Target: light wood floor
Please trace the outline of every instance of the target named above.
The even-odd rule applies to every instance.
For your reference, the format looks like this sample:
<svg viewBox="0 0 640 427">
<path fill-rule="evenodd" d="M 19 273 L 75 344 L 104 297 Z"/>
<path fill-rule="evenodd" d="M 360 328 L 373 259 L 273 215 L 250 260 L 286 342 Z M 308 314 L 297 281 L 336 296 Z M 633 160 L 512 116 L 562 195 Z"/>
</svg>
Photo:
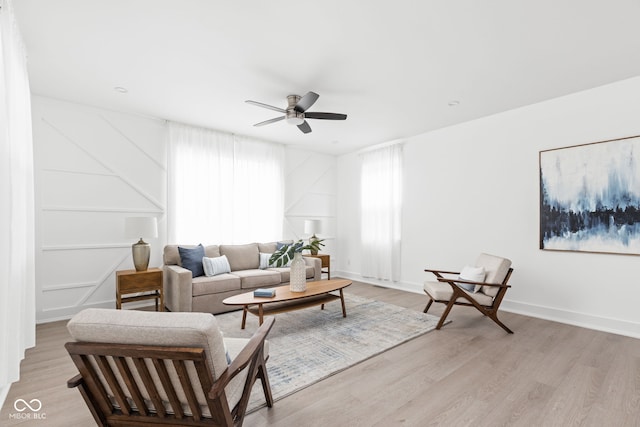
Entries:
<svg viewBox="0 0 640 427">
<path fill-rule="evenodd" d="M 248 415 L 245 421 L 246 426 L 485 426 L 640 426 L 640 340 L 502 312 L 501 318 L 516 334 L 510 335 L 471 308 L 455 307 L 449 317 L 453 322 L 439 331 L 431 332 L 335 375 L 279 401 L 270 409 L 265 408 Z M 22 364 L 21 380 L 13 385 L 0 414 L 0 425 L 67 426 L 90 426 L 95 424 L 78 391 L 66 389 L 66 380 L 75 374 L 75 369 L 62 344 L 69 339 L 64 322 L 37 325 L 37 346 L 29 350 Z M 344 291 L 421 311 L 426 303 L 426 296 L 355 283 Z M 19 422 L 9 419 L 15 399 L 41 399 L 46 420 Z M 429 312 L 440 316 L 443 305 L 434 305 Z"/>
</svg>

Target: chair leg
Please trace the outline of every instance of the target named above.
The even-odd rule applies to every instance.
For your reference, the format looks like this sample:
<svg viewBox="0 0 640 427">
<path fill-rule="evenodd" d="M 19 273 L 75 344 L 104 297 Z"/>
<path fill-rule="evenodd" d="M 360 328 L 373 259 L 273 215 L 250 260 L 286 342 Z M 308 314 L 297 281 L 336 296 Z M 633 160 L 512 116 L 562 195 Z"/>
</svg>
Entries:
<svg viewBox="0 0 640 427">
<path fill-rule="evenodd" d="M 447 306 L 440 319 L 437 326 L 436 327 L 437 330 L 441 329 L 448 315 L 452 308 L 455 303 L 455 299 L 452 298 L 447 305 Z"/>
<path fill-rule="evenodd" d="M 427 313 L 428 311 L 428 310 L 432 304 L 433 303 L 433 299 L 430 299 L 423 312 L 423 313 Z"/>
<path fill-rule="evenodd" d="M 497 318 L 497 314 L 495 311 L 493 314 L 489 314 L 488 317 L 490 317 L 493 321 L 504 329 L 504 330 L 510 334 L 513 334 L 513 331 L 511 330 L 505 325 Z"/>
<path fill-rule="evenodd" d="M 266 365 L 267 364 L 263 362 L 258 368 L 258 373 L 257 377 L 259 377 L 261 381 L 266 402 L 268 407 L 271 408 L 273 405 L 273 399 L 269 381 L 267 373 Z"/>
</svg>

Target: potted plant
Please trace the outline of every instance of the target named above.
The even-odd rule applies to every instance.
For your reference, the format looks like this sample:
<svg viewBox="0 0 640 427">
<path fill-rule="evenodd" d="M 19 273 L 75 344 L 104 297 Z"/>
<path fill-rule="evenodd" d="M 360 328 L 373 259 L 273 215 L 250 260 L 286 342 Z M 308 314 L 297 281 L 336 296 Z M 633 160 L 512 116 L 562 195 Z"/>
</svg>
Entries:
<svg viewBox="0 0 640 427">
<path fill-rule="evenodd" d="M 299 240 L 291 244 L 285 244 L 270 256 L 269 264 L 278 267 L 282 267 L 287 265 L 291 260 L 290 273 L 290 290 L 293 292 L 304 292 L 306 289 L 306 266 L 302 256 L 302 251 L 307 250 L 313 250 L 317 251 L 323 245 L 322 240 L 311 240 L 305 245 L 303 240 Z"/>
<path fill-rule="evenodd" d="M 273 265 L 277 267 L 282 267 L 288 265 L 294 258 L 296 253 L 302 253 L 303 250 L 318 251 L 324 244 L 321 242 L 325 239 L 317 239 L 311 240 L 305 245 L 303 240 L 299 240 L 296 242 L 289 244 L 285 244 L 273 253 L 269 260 L 269 265 Z"/>
</svg>

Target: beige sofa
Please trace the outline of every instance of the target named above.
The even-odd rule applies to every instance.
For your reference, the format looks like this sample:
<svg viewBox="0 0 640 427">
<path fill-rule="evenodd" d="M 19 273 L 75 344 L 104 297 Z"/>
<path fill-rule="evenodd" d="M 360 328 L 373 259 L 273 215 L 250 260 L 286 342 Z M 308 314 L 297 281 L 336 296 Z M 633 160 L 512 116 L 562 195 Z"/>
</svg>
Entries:
<svg viewBox="0 0 640 427">
<path fill-rule="evenodd" d="M 265 288 L 288 284 L 290 267 L 260 269 L 260 253 L 272 253 L 276 251 L 277 242 L 269 243 L 254 243 L 242 245 L 213 245 L 205 246 L 205 256 L 211 258 L 226 255 L 232 272 L 209 277 L 205 276 L 193 277 L 191 271 L 182 267 L 178 247 L 194 249 L 195 245 L 167 245 L 164 249 L 163 259 L 165 304 L 169 310 L 179 312 L 198 312 L 219 313 L 236 310 L 237 307 L 224 305 L 221 301 L 230 296 L 251 291 L 257 288 Z M 306 264 L 306 274 L 307 280 L 321 280 L 321 260 L 317 258 L 303 257 Z"/>
</svg>

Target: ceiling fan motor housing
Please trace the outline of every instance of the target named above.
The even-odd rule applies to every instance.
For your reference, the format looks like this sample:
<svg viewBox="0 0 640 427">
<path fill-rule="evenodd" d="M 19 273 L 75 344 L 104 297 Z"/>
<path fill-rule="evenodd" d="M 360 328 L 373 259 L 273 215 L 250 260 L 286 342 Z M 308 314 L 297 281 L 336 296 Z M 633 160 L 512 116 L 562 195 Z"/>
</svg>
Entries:
<svg viewBox="0 0 640 427">
<path fill-rule="evenodd" d="M 285 118 L 287 123 L 294 125 L 299 125 L 303 123 L 305 119 L 303 112 L 299 112 L 294 109 L 297 104 L 301 98 L 299 95 L 288 95 L 287 97 L 288 103 L 288 107 L 285 114 Z"/>
</svg>

